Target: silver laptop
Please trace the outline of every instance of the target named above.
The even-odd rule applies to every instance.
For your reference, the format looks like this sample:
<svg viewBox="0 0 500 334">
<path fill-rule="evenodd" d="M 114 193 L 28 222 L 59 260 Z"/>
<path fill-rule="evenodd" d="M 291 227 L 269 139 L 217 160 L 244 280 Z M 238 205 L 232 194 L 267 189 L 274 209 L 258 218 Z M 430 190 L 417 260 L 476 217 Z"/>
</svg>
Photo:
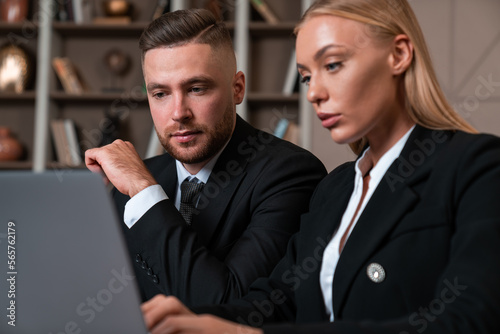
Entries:
<svg viewBox="0 0 500 334">
<path fill-rule="evenodd" d="M 140 298 L 132 268 L 114 206 L 100 176 L 84 171 L 66 170 L 37 174 L 25 171 L 14 172 L 6 171 L 0 172 L 0 304 L 0 333 L 39 333 L 43 334 L 78 333 L 147 333 L 140 309 Z"/>
</svg>

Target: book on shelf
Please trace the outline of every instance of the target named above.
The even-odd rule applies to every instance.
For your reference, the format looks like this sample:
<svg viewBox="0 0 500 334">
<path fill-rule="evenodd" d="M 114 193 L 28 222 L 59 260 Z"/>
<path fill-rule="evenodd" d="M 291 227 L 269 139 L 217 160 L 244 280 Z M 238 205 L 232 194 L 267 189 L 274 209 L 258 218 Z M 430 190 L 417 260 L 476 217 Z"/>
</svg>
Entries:
<svg viewBox="0 0 500 334">
<path fill-rule="evenodd" d="M 94 14 L 93 15 L 94 9 L 94 1 L 90 0 L 80 0 L 81 2 L 81 15 L 82 23 L 88 23 L 92 22 Z"/>
<path fill-rule="evenodd" d="M 56 13 L 56 20 L 63 22 L 73 22 L 78 24 L 87 23 L 92 21 L 94 6 L 94 0 L 68 0 L 66 1 L 57 1 L 55 7 Z"/>
<path fill-rule="evenodd" d="M 83 0 L 71 0 L 73 9 L 73 20 L 74 22 L 79 24 L 83 23 Z"/>
<path fill-rule="evenodd" d="M 68 0 L 70 1 L 64 1 L 62 2 L 66 13 L 66 21 L 73 22 L 74 22 L 74 11 L 73 4 L 72 0 Z"/>
<path fill-rule="evenodd" d="M 68 57 L 54 57 L 52 60 L 52 64 L 57 76 L 61 83 L 65 92 L 72 94 L 82 94 L 86 90 L 82 79 L 78 74 L 75 66 Z"/>
<path fill-rule="evenodd" d="M 81 152 L 74 122 L 70 119 L 64 119 L 64 125 L 65 133 L 68 143 L 70 160 L 72 166 L 76 166 L 80 165 L 83 161 L 81 156 Z"/>
<path fill-rule="evenodd" d="M 285 118 L 281 118 L 278 123 L 274 131 L 274 135 L 279 138 L 289 141 L 297 145 L 299 145 L 300 136 L 300 132 L 299 127 L 296 123 Z"/>
<path fill-rule="evenodd" d="M 64 2 L 57 2 L 57 8 L 55 8 L 55 16 L 58 21 L 63 22 L 69 21 L 69 14 L 67 6 Z"/>
<path fill-rule="evenodd" d="M 169 11 L 169 0 L 158 0 L 152 18 L 154 20 L 161 16 L 163 14 Z"/>
<path fill-rule="evenodd" d="M 60 163 L 66 162 L 66 151 L 65 146 L 64 133 L 63 131 L 64 129 L 59 120 L 52 120 L 50 123 L 52 137 L 55 151 L 55 155 L 57 159 L 57 161 L 62 162 Z"/>
<path fill-rule="evenodd" d="M 250 1 L 252 5 L 267 22 L 271 24 L 275 24 L 279 23 L 279 19 L 269 6 L 265 0 L 250 0 Z"/>
<path fill-rule="evenodd" d="M 300 130 L 299 125 L 298 125 L 294 122 L 290 122 L 288 126 L 284 136 L 283 139 L 288 141 L 297 145 L 300 145 Z"/>
<path fill-rule="evenodd" d="M 282 92 L 285 95 L 291 95 L 296 91 L 298 80 L 298 72 L 296 62 L 296 54 L 294 49 L 291 53 L 286 75 Z"/>
<path fill-rule="evenodd" d="M 281 118 L 278 122 L 274 131 L 274 135 L 279 138 L 283 138 L 285 134 L 287 129 L 290 122 L 285 118 Z"/>
<path fill-rule="evenodd" d="M 57 161 L 64 165 L 73 167 L 82 164 L 83 160 L 81 156 L 81 152 L 74 122 L 70 119 L 53 119 L 50 123 Z"/>
</svg>

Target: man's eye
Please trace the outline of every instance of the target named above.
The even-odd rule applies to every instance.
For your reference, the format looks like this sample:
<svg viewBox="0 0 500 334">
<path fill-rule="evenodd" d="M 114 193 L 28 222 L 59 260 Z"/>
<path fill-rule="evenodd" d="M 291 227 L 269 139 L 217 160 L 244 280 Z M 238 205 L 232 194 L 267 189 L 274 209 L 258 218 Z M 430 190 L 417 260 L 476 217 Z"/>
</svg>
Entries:
<svg viewBox="0 0 500 334">
<path fill-rule="evenodd" d="M 155 98 L 159 98 L 158 99 L 163 97 L 166 95 L 162 92 L 156 92 L 158 93 L 153 93 L 153 97 Z"/>
<path fill-rule="evenodd" d="M 305 77 L 301 77 L 300 82 L 300 83 L 304 84 L 309 85 L 310 79 L 310 77 L 308 76 L 303 76 Z"/>
<path fill-rule="evenodd" d="M 193 87 L 192 86 L 191 91 L 195 93 L 199 93 L 205 91 L 205 88 L 201 87 Z"/>
</svg>

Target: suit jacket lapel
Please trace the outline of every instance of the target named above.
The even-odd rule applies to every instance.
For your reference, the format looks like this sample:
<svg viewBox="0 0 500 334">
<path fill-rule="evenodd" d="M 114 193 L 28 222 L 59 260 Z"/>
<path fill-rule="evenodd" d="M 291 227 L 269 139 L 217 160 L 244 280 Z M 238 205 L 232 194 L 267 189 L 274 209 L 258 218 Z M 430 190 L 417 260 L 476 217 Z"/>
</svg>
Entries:
<svg viewBox="0 0 500 334">
<path fill-rule="evenodd" d="M 155 175 L 156 180 L 162 187 L 169 198 L 173 201 L 175 200 L 176 191 L 177 183 L 177 171 L 175 161 L 172 157 L 165 153 L 164 157 L 169 160 L 164 163 L 164 167 L 162 167 L 160 172 Z"/>
<path fill-rule="evenodd" d="M 314 203 L 321 202 L 319 209 L 311 206 L 310 212 L 304 215 L 303 220 L 307 219 L 308 226 L 307 231 L 313 231 L 316 236 L 328 236 L 327 244 L 340 224 L 344 212 L 347 206 L 350 197 L 353 191 L 354 184 L 353 180 L 355 175 L 353 162 L 351 167 L 347 169 L 335 177 L 327 184 L 322 185 L 322 189 L 327 190 L 322 193 L 323 198 L 315 199 Z"/>
<path fill-rule="evenodd" d="M 321 185 L 322 192 L 315 198 L 314 203 L 321 203 L 319 207 L 311 207 L 310 211 L 302 216 L 301 220 L 302 224 L 306 228 L 301 228 L 300 237 L 305 248 L 300 251 L 300 256 L 297 263 L 299 265 L 308 259 L 315 258 L 319 256 L 323 257 L 323 252 L 340 224 L 343 215 L 353 190 L 354 169 L 352 165 L 335 177 L 332 177 L 330 182 Z M 297 299 L 303 298 L 309 301 L 307 305 L 307 319 L 302 319 L 302 312 L 298 313 L 299 317 L 297 322 L 328 321 L 328 317 L 326 313 L 320 287 L 320 278 L 321 262 L 315 271 L 306 271 L 311 276 L 301 282 L 300 288 L 296 293 L 301 295 Z M 321 246 L 320 252 L 316 249 Z M 319 293 L 312 293 L 315 291 Z"/>
<path fill-rule="evenodd" d="M 333 292 L 334 311 L 338 312 L 346 300 L 350 286 L 360 270 L 364 270 L 370 257 L 381 245 L 386 237 L 406 213 L 411 210 L 420 198 L 412 189 L 413 186 L 427 177 L 432 169 L 433 163 L 437 155 L 436 149 L 424 151 L 422 144 L 433 138 L 433 131 L 417 126 L 412 133 L 399 157 L 394 162 L 383 177 L 361 215 L 344 248 L 335 272 Z M 439 146 L 438 142 L 434 141 L 435 148 Z"/>
<path fill-rule="evenodd" d="M 238 154 L 238 146 L 249 136 L 254 134 L 254 130 L 237 115 L 236 126 L 231 139 L 217 161 L 204 189 L 197 208 L 199 214 L 194 214 L 192 225 L 197 231 L 200 238 L 205 245 L 209 243 L 218 226 L 222 223 L 222 218 L 233 196 L 246 174 L 247 158 L 242 154 Z"/>
</svg>

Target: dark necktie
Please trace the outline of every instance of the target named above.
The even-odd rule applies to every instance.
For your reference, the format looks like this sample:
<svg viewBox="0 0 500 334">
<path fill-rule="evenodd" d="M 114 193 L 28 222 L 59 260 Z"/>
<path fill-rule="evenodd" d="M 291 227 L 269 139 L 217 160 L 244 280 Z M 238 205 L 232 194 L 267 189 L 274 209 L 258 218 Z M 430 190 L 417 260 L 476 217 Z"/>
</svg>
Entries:
<svg viewBox="0 0 500 334">
<path fill-rule="evenodd" d="M 184 218 L 187 224 L 191 225 L 192 218 L 199 196 L 198 196 L 204 187 L 204 183 L 198 182 L 198 178 L 194 178 L 190 181 L 186 178 L 181 185 L 181 198 L 179 211 Z"/>
</svg>

